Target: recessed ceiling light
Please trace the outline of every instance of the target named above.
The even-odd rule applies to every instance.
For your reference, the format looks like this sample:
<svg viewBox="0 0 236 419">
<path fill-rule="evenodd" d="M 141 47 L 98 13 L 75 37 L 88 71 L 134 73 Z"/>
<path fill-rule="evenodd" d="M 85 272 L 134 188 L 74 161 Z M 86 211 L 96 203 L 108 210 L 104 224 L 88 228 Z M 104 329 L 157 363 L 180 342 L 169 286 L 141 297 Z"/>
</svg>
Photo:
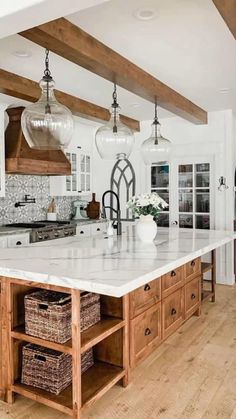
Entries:
<svg viewBox="0 0 236 419">
<path fill-rule="evenodd" d="M 15 50 L 17 51 L 12 52 L 13 55 L 20 58 L 28 58 L 33 54 L 29 51 L 19 50 Z"/>
<path fill-rule="evenodd" d="M 145 21 L 151 20 L 155 18 L 157 14 L 156 10 L 151 8 L 140 8 L 134 11 L 134 15 L 137 19 Z"/>
<path fill-rule="evenodd" d="M 230 92 L 230 88 L 226 87 L 219 89 L 219 92 L 222 94 L 226 94 Z"/>
</svg>

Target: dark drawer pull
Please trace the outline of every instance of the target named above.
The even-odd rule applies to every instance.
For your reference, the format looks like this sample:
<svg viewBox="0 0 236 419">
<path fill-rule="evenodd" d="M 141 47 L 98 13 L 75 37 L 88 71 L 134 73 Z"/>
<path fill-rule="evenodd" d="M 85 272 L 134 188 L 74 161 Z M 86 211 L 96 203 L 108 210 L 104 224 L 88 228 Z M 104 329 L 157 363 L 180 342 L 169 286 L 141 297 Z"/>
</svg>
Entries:
<svg viewBox="0 0 236 419">
<path fill-rule="evenodd" d="M 194 259 L 191 263 L 191 266 L 194 267 L 195 266 L 195 262 Z"/>
<path fill-rule="evenodd" d="M 171 313 L 172 316 L 176 314 L 177 312 L 175 308 L 172 308 Z"/>
<path fill-rule="evenodd" d="M 80 234 L 84 234 L 84 231 L 80 231 Z"/>
<path fill-rule="evenodd" d="M 171 270 L 171 277 L 173 277 L 177 275 L 176 273 L 177 272 L 173 270 L 172 272 Z"/>
<path fill-rule="evenodd" d="M 146 284 L 144 287 L 144 291 L 149 291 L 151 288 L 149 284 Z"/>
<path fill-rule="evenodd" d="M 192 293 L 191 298 L 191 300 L 194 300 L 196 297 L 194 293 Z"/>
<path fill-rule="evenodd" d="M 101 231 L 100 228 L 97 228 L 97 231 Z"/>
<path fill-rule="evenodd" d="M 151 330 L 148 328 L 146 328 L 145 330 L 145 334 L 144 332 L 145 336 L 147 336 L 151 334 Z"/>
<path fill-rule="evenodd" d="M 21 241 L 17 241 L 16 244 L 17 245 L 22 245 L 22 242 Z"/>
</svg>

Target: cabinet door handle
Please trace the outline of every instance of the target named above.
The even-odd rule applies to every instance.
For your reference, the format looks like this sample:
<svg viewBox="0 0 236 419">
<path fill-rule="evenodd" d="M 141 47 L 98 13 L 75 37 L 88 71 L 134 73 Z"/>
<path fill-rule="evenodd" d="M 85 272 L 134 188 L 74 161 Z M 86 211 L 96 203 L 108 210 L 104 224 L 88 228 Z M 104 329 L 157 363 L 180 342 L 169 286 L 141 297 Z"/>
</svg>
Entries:
<svg viewBox="0 0 236 419">
<path fill-rule="evenodd" d="M 149 291 L 151 288 L 149 284 L 146 284 L 144 287 L 144 291 Z"/>
<path fill-rule="evenodd" d="M 175 308 L 172 308 L 171 313 L 172 316 L 174 316 L 177 312 Z"/>
<path fill-rule="evenodd" d="M 194 267 L 195 266 L 195 262 L 194 259 L 191 263 L 191 266 Z"/>
<path fill-rule="evenodd" d="M 100 228 L 97 228 L 97 231 L 100 231 Z"/>
<path fill-rule="evenodd" d="M 151 334 L 151 330 L 148 328 L 146 328 L 144 333 L 145 335 L 146 336 L 147 336 Z"/>
<path fill-rule="evenodd" d="M 196 297 L 194 293 L 192 293 L 191 298 L 191 300 L 194 300 Z"/>
<path fill-rule="evenodd" d="M 16 244 L 17 245 L 22 245 L 22 242 L 21 241 L 17 241 Z"/>
<path fill-rule="evenodd" d="M 171 270 L 171 277 L 173 277 L 177 275 L 176 273 L 177 272 L 173 270 L 172 272 Z"/>
<path fill-rule="evenodd" d="M 84 234 L 84 231 L 80 231 L 80 234 Z"/>
</svg>

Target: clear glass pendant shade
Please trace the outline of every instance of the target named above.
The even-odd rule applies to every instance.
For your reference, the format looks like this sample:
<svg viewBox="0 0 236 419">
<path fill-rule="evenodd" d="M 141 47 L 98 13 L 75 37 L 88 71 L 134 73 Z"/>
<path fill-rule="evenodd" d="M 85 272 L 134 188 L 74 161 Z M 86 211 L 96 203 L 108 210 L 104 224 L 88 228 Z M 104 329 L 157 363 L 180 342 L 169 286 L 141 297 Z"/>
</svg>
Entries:
<svg viewBox="0 0 236 419">
<path fill-rule="evenodd" d="M 45 150 L 53 150 L 64 149 L 69 145 L 73 132 L 73 117 L 71 111 L 66 107 L 57 101 L 54 95 L 54 82 L 50 75 L 45 77 L 40 82 L 40 86 L 43 91 L 39 100 L 25 108 L 22 114 L 21 123 L 23 133 L 30 147 L 34 149 Z"/>
<path fill-rule="evenodd" d="M 120 120 L 119 115 L 120 109 L 116 101 L 116 96 L 115 100 L 110 111 L 111 113 L 111 117 L 108 123 L 102 126 L 96 131 L 95 140 L 97 149 L 99 154 L 102 159 L 113 160 L 117 160 L 126 159 L 130 156 L 134 143 L 134 136 L 132 131 L 124 124 Z M 114 99 L 114 93 L 113 96 Z"/>
<path fill-rule="evenodd" d="M 154 163 L 160 163 L 162 164 L 168 162 L 170 159 L 172 145 L 170 141 L 162 136 L 160 130 L 160 124 L 156 116 L 152 125 L 152 131 L 151 135 L 148 139 L 144 141 L 141 147 L 141 153 L 145 164 L 150 165 Z"/>
</svg>

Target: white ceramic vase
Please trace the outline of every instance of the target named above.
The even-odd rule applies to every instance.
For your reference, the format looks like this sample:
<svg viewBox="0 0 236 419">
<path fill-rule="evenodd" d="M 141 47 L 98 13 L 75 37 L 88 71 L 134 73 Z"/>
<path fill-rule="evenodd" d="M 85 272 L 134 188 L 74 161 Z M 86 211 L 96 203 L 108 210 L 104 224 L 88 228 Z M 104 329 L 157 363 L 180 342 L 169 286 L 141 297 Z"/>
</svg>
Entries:
<svg viewBox="0 0 236 419">
<path fill-rule="evenodd" d="M 149 243 L 153 241 L 156 235 L 157 231 L 157 227 L 156 223 L 153 219 L 153 215 L 141 215 L 139 220 L 137 224 L 137 233 L 138 237 L 141 241 Z"/>
</svg>

